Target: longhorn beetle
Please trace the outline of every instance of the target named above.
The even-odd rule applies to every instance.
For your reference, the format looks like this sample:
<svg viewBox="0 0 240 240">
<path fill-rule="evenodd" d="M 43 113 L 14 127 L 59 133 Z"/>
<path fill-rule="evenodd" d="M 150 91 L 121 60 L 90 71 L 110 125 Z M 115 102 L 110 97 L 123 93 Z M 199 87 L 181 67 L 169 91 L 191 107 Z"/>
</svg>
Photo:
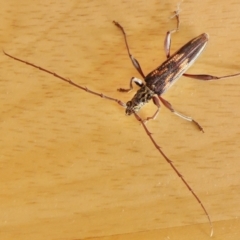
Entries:
<svg viewBox="0 0 240 240">
<path fill-rule="evenodd" d="M 138 61 L 130 52 L 125 32 L 122 26 L 118 22 L 114 21 L 115 26 L 119 28 L 123 35 L 128 55 L 133 65 L 146 82 L 134 77 L 130 79 L 130 87 L 126 89 L 121 88 L 117 91 L 124 92 L 130 92 L 133 88 L 133 82 L 141 88 L 136 93 L 131 100 L 126 103 L 114 98 L 98 93 L 80 85 L 67 78 L 65 78 L 53 72 L 31 63 L 13 56 L 3 51 L 5 55 L 17 61 L 24 63 L 47 73 L 89 93 L 115 102 L 126 109 L 126 115 L 130 115 L 133 114 L 143 127 L 146 133 L 156 148 L 168 163 L 190 191 L 201 206 L 207 217 L 210 225 L 211 231 L 210 235 L 213 236 L 213 228 L 211 219 L 206 209 L 199 198 L 187 182 L 176 168 L 173 163 L 164 153 L 154 139 L 146 125 L 146 120 L 155 119 L 159 112 L 160 108 L 160 102 L 172 112 L 178 116 L 188 121 L 193 122 L 203 133 L 203 128 L 192 118 L 176 111 L 169 102 L 162 97 L 162 94 L 168 90 L 182 75 L 188 77 L 204 81 L 215 80 L 232 77 L 240 75 L 240 73 L 218 77 L 204 74 L 186 74 L 187 69 L 194 63 L 205 47 L 208 41 L 208 34 L 204 33 L 192 39 L 172 55 L 170 54 L 171 40 L 171 35 L 179 30 L 179 11 L 175 11 L 173 16 L 177 19 L 177 24 L 176 28 L 166 33 L 164 44 L 164 48 L 167 59 L 162 64 L 145 76 Z M 147 102 L 152 99 L 157 108 L 156 112 L 150 117 L 143 120 L 137 113 Z"/>
</svg>

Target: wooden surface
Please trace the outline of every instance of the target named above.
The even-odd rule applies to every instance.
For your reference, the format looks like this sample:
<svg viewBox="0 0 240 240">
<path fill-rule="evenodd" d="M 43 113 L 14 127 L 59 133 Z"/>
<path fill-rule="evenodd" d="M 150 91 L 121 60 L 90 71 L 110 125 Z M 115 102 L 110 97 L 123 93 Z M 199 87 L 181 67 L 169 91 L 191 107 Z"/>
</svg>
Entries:
<svg viewBox="0 0 240 240">
<path fill-rule="evenodd" d="M 200 206 L 162 157 L 156 150 L 135 118 L 125 116 L 124 109 L 112 102 L 90 95 L 38 70 L 12 60 L 0 53 L 1 70 L 0 85 L 1 110 L 0 125 L 1 132 L 0 145 L 0 239 L 102 239 L 209 239 L 210 227 Z M 129 61 L 121 32 L 112 24 L 112 20 L 118 20 L 125 28 L 132 52 L 142 65 L 143 71 L 147 73 L 164 61 L 163 42 L 166 31 L 175 27 L 175 20 L 170 18 L 179 1 L 44 1 L 1 1 L 1 24 L 0 47 L 9 53 L 54 71 L 96 91 L 127 101 L 133 95 L 116 92 L 117 87 L 127 87 L 132 76 L 140 77 Z M 203 82 L 182 77 L 165 96 L 176 109 L 195 118 L 204 128 L 205 134 L 198 132 L 194 126 L 174 116 L 163 107 L 158 119 L 147 124 L 162 149 L 172 160 L 198 195 L 211 215 L 215 231 L 212 239 L 240 239 L 240 150 L 239 146 L 240 130 L 240 77 L 216 82 Z M 188 73 L 207 73 L 220 76 L 240 72 L 240 19 L 240 4 L 238 0 L 222 1 L 205 0 L 201 1 L 194 0 L 181 2 L 181 27 L 179 32 L 173 36 L 172 53 L 190 39 L 205 31 L 211 36 L 206 50 Z M 142 118 L 151 115 L 155 108 L 151 102 L 141 112 Z"/>
</svg>

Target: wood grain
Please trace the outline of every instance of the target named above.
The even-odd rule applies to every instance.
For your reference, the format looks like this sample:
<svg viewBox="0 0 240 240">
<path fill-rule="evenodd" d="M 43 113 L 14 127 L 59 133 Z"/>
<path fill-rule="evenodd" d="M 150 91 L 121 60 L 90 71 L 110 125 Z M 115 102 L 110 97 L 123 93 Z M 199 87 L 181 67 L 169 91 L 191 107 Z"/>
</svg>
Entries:
<svg viewBox="0 0 240 240">
<path fill-rule="evenodd" d="M 123 109 L 116 104 L 90 95 L 66 84 L 51 76 L 30 67 L 14 61 L 0 53 L 1 70 L 0 87 L 1 106 L 0 173 L 1 202 L 0 207 L 0 239 L 7 239 L 144 239 L 209 239 L 210 228 L 202 209 L 172 170 L 152 145 L 142 128 L 133 117 L 126 117 Z M 147 73 L 164 61 L 163 41 L 166 31 L 175 27 L 175 20 L 170 18 L 177 5 L 178 1 L 60 1 L 1 1 L 1 47 L 7 52 L 65 76 L 93 90 L 127 101 L 135 93 L 123 94 L 115 90 L 120 87 L 127 87 L 132 76 L 140 77 L 129 61 L 120 31 L 112 24 L 112 20 L 118 21 L 125 27 L 132 52 L 142 65 L 143 71 Z M 173 161 L 203 202 L 211 216 L 215 231 L 213 239 L 239 239 L 240 231 L 240 150 L 239 146 L 240 128 L 240 88 L 239 77 L 210 83 L 183 78 L 164 96 L 176 109 L 195 118 L 204 128 L 205 134 L 198 132 L 193 125 L 178 118 L 163 107 L 157 120 L 148 123 L 149 128 L 164 151 Z M 206 31 L 211 36 L 206 50 L 188 73 L 205 73 L 219 76 L 240 72 L 239 18 L 240 4 L 238 0 L 222 1 L 182 1 L 180 16 L 181 23 L 180 31 L 173 36 L 172 53 L 190 39 Z M 156 108 L 150 104 L 141 111 L 141 117 L 149 116 Z"/>
</svg>

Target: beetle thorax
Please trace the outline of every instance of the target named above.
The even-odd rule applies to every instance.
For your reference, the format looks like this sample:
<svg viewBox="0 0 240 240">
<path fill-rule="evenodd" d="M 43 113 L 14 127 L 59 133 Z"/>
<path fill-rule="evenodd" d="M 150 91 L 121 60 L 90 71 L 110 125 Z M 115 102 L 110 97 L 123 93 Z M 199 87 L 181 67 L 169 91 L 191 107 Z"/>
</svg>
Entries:
<svg viewBox="0 0 240 240">
<path fill-rule="evenodd" d="M 138 90 L 131 100 L 126 103 L 126 113 L 127 115 L 131 115 L 134 112 L 138 112 L 148 101 L 152 99 L 152 98 L 155 93 L 151 90 L 145 85 Z"/>
</svg>

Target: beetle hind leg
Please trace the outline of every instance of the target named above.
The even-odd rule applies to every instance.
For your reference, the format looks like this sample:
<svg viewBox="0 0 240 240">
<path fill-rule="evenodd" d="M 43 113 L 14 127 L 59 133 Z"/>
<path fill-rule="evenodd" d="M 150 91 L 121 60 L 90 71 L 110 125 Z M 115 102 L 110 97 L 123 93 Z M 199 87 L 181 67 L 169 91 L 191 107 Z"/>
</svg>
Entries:
<svg viewBox="0 0 240 240">
<path fill-rule="evenodd" d="M 228 75 L 217 77 L 219 76 L 215 76 L 204 74 L 188 74 L 184 73 L 183 76 L 199 80 L 208 81 L 210 81 L 224 79 L 233 77 L 238 76 L 240 75 L 240 73 L 239 73 Z"/>
</svg>

